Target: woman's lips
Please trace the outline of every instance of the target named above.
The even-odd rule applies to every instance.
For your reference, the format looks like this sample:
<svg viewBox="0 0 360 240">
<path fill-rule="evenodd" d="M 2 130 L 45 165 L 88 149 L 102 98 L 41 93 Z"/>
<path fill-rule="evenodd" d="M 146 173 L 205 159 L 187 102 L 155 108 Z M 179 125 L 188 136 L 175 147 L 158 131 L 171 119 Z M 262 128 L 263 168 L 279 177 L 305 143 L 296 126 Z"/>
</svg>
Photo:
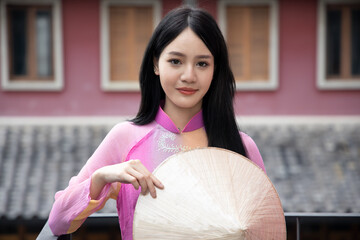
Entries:
<svg viewBox="0 0 360 240">
<path fill-rule="evenodd" d="M 196 93 L 197 89 L 187 88 L 177 88 L 178 91 L 182 94 L 187 95 L 191 95 L 195 93 Z"/>
</svg>

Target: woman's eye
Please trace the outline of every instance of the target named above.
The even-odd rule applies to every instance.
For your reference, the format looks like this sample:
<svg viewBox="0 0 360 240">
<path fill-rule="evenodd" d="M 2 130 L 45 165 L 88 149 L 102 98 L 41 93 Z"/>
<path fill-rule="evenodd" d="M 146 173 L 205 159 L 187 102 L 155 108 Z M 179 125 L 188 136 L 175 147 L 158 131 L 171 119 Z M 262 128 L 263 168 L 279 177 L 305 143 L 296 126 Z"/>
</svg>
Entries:
<svg viewBox="0 0 360 240">
<path fill-rule="evenodd" d="M 172 64 L 175 65 L 181 64 L 179 63 L 181 62 L 177 59 L 172 59 L 168 61 Z"/>
<path fill-rule="evenodd" d="M 208 65 L 208 63 L 206 62 L 200 62 L 199 61 L 198 66 L 203 67 L 209 66 Z"/>
</svg>

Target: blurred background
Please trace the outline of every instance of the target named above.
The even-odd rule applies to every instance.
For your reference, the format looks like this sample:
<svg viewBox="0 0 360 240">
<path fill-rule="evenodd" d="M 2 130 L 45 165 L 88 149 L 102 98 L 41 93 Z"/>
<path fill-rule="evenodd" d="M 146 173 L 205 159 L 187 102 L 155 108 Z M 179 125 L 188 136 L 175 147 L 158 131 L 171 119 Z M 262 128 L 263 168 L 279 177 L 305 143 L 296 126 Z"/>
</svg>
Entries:
<svg viewBox="0 0 360 240">
<path fill-rule="evenodd" d="M 144 50 L 155 26 L 168 11 L 183 4 L 204 8 L 214 16 L 227 42 L 231 64 L 236 79 L 237 89 L 234 103 L 239 127 L 254 139 L 263 157 L 268 175 L 279 193 L 286 216 L 288 239 L 330 239 L 335 240 L 360 239 L 360 4 L 358 0 L 129 0 L 0 0 L 0 198 L 0 239 L 35 239 L 47 218 L 53 202 L 55 192 L 66 187 L 70 178 L 77 173 L 114 124 L 135 117 L 140 101 L 138 74 Z M 73 239 L 120 239 L 115 202 L 109 202 L 101 212 L 105 217 L 92 217 L 73 235 Z"/>
</svg>

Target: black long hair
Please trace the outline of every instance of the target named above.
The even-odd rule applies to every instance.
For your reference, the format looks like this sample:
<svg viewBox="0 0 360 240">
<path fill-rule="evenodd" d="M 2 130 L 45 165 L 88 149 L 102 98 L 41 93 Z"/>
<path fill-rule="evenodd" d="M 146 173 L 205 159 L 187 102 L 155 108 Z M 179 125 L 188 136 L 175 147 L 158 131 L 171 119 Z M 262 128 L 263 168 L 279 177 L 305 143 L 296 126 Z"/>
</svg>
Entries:
<svg viewBox="0 0 360 240">
<path fill-rule="evenodd" d="M 144 125 L 152 122 L 155 118 L 161 101 L 165 99 L 165 94 L 160 84 L 160 79 L 154 72 L 154 59 L 158 60 L 160 55 L 166 46 L 178 36 L 182 31 L 188 27 L 203 41 L 213 56 L 215 67 L 212 81 L 209 89 L 203 99 L 202 105 L 204 124 L 208 139 L 209 146 L 224 148 L 246 156 L 246 152 L 237 127 L 233 106 L 233 101 L 235 89 L 235 80 L 229 64 L 228 53 L 224 38 L 216 22 L 212 16 L 202 9 L 186 7 L 180 7 L 169 12 L 162 20 L 156 28 L 150 40 L 144 55 L 140 71 L 141 104 L 136 117 L 130 121 L 138 125 Z"/>
</svg>

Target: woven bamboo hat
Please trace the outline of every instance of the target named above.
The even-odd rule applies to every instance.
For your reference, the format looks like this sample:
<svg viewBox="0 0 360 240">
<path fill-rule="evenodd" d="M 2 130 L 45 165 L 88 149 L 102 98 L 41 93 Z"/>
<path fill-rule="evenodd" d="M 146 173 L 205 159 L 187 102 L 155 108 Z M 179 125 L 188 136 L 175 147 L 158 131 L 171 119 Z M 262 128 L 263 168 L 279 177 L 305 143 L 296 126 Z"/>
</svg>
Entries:
<svg viewBox="0 0 360 240">
<path fill-rule="evenodd" d="M 227 150 L 216 148 L 202 148 L 179 153 L 172 156 L 167 159 L 155 169 L 154 174 L 165 186 L 164 190 L 157 189 L 157 198 L 153 199 L 149 194 L 139 196 L 134 214 L 133 235 L 134 240 L 157 239 L 227 239 L 266 240 L 270 239 L 277 240 L 286 239 L 286 230 L 284 214 L 279 197 L 272 183 L 263 170 L 248 159 L 236 153 Z"/>
</svg>

